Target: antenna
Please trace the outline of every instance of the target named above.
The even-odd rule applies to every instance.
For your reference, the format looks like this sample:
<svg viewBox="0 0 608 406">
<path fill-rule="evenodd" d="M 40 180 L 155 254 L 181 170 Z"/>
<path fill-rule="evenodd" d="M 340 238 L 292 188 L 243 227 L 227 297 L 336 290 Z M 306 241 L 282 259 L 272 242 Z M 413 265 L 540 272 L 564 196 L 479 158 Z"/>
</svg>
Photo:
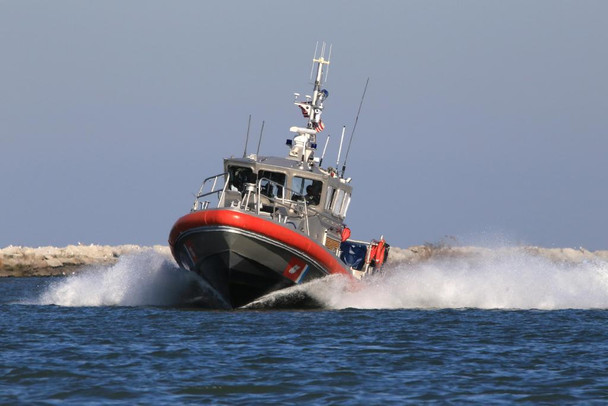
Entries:
<svg viewBox="0 0 608 406">
<path fill-rule="evenodd" d="M 354 134 L 358 121 L 363 102 L 366 92 L 369 81 L 369 77 L 368 77 L 365 85 L 364 90 L 358 110 L 357 114 L 353 128 L 350 138 L 349 143 L 342 168 L 342 172 L 341 176 L 343 177 L 345 172 L 347 160 L 349 153 Z"/>
<path fill-rule="evenodd" d="M 326 44 L 325 42 L 322 42 L 322 44 L 320 52 L 319 58 L 324 58 L 325 54 Z"/>
<path fill-rule="evenodd" d="M 328 63 L 327 68 L 325 73 L 324 82 L 327 83 L 329 73 L 329 69 L 330 65 Z M 327 61 L 331 61 L 332 48 L 333 44 L 330 44 L 329 51 L 329 53 Z"/>
<path fill-rule="evenodd" d="M 336 168 L 340 167 L 339 166 L 339 162 L 342 148 L 345 131 L 346 126 L 343 126 L 340 143 L 339 148 L 338 155 L 336 163 Z"/>
<path fill-rule="evenodd" d="M 263 131 L 265 122 L 263 121 L 262 123 L 259 140 L 256 153 L 256 161 L 258 160 L 259 152 L 262 139 Z"/>
<path fill-rule="evenodd" d="M 244 159 L 246 157 L 248 142 L 249 134 L 250 130 L 251 118 L 251 113 L 249 116 L 247 132 L 246 136 L 246 140 L 243 156 Z"/>
<path fill-rule="evenodd" d="M 319 167 L 321 167 L 326 151 L 330 138 L 330 135 L 328 134 L 325 145 L 323 150 L 322 155 L 319 162 Z"/>
<path fill-rule="evenodd" d="M 312 79 L 313 72 L 314 70 L 314 59 L 316 59 L 317 53 L 319 43 L 317 40 L 315 47 L 314 57 L 313 58 L 313 62 L 311 66 L 310 79 L 311 81 Z"/>
<path fill-rule="evenodd" d="M 313 80 L 313 76 L 314 66 L 315 62 L 320 62 L 329 65 L 330 59 L 331 61 L 331 56 L 333 44 L 329 44 L 329 52 L 328 57 L 329 58 L 325 59 L 325 55 L 327 44 L 323 41 L 319 51 L 319 42 L 317 41 L 315 48 L 315 54 L 314 52 L 313 62 L 311 67 L 310 78 L 311 82 Z M 327 82 L 327 79 L 329 70 L 329 66 L 328 66 L 326 70 L 325 75 L 322 82 Z M 318 58 L 317 56 L 318 53 Z"/>
</svg>

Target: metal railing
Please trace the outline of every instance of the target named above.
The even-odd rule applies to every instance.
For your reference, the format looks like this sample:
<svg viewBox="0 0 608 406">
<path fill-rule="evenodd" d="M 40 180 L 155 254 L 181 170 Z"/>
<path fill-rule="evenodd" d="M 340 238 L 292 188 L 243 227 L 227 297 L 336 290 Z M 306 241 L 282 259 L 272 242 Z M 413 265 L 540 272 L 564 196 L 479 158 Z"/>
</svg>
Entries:
<svg viewBox="0 0 608 406">
<path fill-rule="evenodd" d="M 209 208 L 211 201 L 206 199 L 202 200 L 200 199 L 215 195 L 218 201 L 218 206 L 223 203 L 225 192 L 229 182 L 229 174 L 225 172 L 206 178 L 201 185 L 195 199 L 193 206 L 192 211 L 204 210 Z M 218 185 L 218 181 L 222 176 L 225 181 L 221 183 L 222 189 L 216 188 Z M 206 192 L 206 188 L 210 183 L 210 190 Z"/>
<path fill-rule="evenodd" d="M 260 214 L 264 209 L 264 203 L 272 210 L 271 214 L 277 216 L 279 222 L 286 223 L 289 218 L 296 219 L 300 219 L 304 220 L 304 227 L 303 231 L 308 235 L 310 234 L 308 207 L 306 200 L 293 200 L 285 197 L 285 192 L 288 191 L 290 197 L 298 195 L 293 189 L 287 187 L 282 184 L 267 178 L 260 178 L 256 184 L 257 204 L 257 214 Z M 270 192 L 275 190 L 280 193 L 280 196 Z M 285 208 L 283 215 L 280 208 Z M 268 193 L 263 192 L 264 187 Z M 292 217 L 288 213 L 293 213 Z M 268 201 L 264 202 L 265 198 Z"/>
<path fill-rule="evenodd" d="M 240 191 L 229 191 L 230 177 L 229 173 L 225 172 L 206 178 L 203 182 L 197 194 L 191 211 L 205 210 L 213 207 L 212 200 L 217 200 L 215 207 L 231 207 L 246 211 L 251 211 L 259 215 L 267 214 L 279 222 L 285 224 L 291 220 L 297 229 L 297 222 L 303 221 L 303 232 L 310 236 L 310 228 L 309 217 L 318 216 L 338 228 L 342 225 L 328 215 L 309 204 L 303 195 L 301 199 L 293 200 L 294 196 L 301 196 L 296 191 L 282 184 L 267 178 L 259 178 L 255 184 L 247 182 Z M 226 196 L 230 193 L 239 193 L 239 198 L 231 201 L 230 206 L 227 205 Z"/>
</svg>

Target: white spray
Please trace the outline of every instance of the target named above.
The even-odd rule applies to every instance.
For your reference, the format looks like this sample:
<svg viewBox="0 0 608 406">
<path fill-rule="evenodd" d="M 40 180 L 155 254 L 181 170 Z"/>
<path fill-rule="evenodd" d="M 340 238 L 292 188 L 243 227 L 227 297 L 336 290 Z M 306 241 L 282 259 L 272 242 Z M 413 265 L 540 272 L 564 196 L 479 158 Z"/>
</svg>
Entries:
<svg viewBox="0 0 608 406">
<path fill-rule="evenodd" d="M 362 309 L 433 309 L 456 308 L 505 309 L 608 309 L 608 262 L 602 260 L 577 262 L 559 262 L 537 255 L 522 250 L 486 250 L 476 255 L 439 258 L 413 264 L 397 259 L 385 269 L 382 275 L 373 276 L 359 283 L 353 283 L 342 277 L 331 277 L 318 280 L 271 294 L 257 301 L 255 306 L 273 308 L 278 303 L 300 303 L 301 297 L 305 294 L 321 307 L 329 309 L 357 308 Z M 52 283 L 38 299 L 35 304 L 51 304 L 63 306 L 133 306 L 152 305 L 171 306 L 187 303 L 193 299 L 193 286 L 200 288 L 200 279 L 191 273 L 180 269 L 163 255 L 151 251 L 123 257 L 112 267 L 94 268 Z"/>
<path fill-rule="evenodd" d="M 142 253 L 121 257 L 118 263 L 110 267 L 91 268 L 53 283 L 41 294 L 36 303 L 46 305 L 51 304 L 63 306 L 137 306 L 150 305 L 167 306 L 183 304 L 189 300 L 189 296 L 199 280 L 191 273 L 180 269 L 165 256 L 151 250 Z"/>
<path fill-rule="evenodd" d="M 328 308 L 396 309 L 407 308 L 437 309 L 452 308 L 509 309 L 564 309 L 568 308 L 587 309 L 593 308 L 608 309 L 608 264 L 604 261 L 585 262 L 576 264 L 554 262 L 542 257 L 534 256 L 521 251 L 508 254 L 491 250 L 482 255 L 466 258 L 447 258 L 410 265 L 406 263 L 396 263 L 386 269 L 383 275 L 374 276 L 364 281 L 359 288 L 332 289 L 333 281 L 327 281 L 327 289 L 309 288 L 309 293 Z"/>
</svg>

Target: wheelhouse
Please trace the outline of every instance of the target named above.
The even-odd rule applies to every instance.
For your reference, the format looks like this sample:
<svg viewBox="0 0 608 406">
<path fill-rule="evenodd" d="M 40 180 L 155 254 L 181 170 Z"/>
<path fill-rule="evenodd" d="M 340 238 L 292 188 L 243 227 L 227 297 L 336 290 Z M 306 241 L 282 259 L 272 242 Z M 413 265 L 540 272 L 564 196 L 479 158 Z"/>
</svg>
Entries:
<svg viewBox="0 0 608 406">
<path fill-rule="evenodd" d="M 270 157 L 257 160 L 246 158 L 232 158 L 224 160 L 225 172 L 228 177 L 228 187 L 227 191 L 243 193 L 247 191 L 247 185 L 260 189 L 260 193 L 266 197 L 298 202 L 305 201 L 310 209 L 341 220 L 345 218 L 348 210 L 352 188 L 344 180 L 337 177 L 330 171 L 326 171 L 315 166 L 304 172 L 296 161 L 285 158 L 276 158 Z M 225 200 L 223 207 L 230 207 L 229 200 Z"/>
</svg>

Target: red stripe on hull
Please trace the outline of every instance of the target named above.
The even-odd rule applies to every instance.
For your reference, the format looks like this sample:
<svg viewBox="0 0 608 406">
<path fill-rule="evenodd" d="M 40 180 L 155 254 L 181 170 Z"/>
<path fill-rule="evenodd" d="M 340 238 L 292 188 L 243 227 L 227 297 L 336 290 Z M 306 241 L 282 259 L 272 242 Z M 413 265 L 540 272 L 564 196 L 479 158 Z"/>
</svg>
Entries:
<svg viewBox="0 0 608 406">
<path fill-rule="evenodd" d="M 182 232 L 205 226 L 229 226 L 259 234 L 280 242 L 305 253 L 324 267 L 332 274 L 350 274 L 341 264 L 337 258 L 320 245 L 311 239 L 285 227 L 259 217 L 233 210 L 219 209 L 214 209 L 194 212 L 186 215 L 177 220 L 170 233 L 169 242 L 175 258 L 174 246 Z"/>
</svg>

